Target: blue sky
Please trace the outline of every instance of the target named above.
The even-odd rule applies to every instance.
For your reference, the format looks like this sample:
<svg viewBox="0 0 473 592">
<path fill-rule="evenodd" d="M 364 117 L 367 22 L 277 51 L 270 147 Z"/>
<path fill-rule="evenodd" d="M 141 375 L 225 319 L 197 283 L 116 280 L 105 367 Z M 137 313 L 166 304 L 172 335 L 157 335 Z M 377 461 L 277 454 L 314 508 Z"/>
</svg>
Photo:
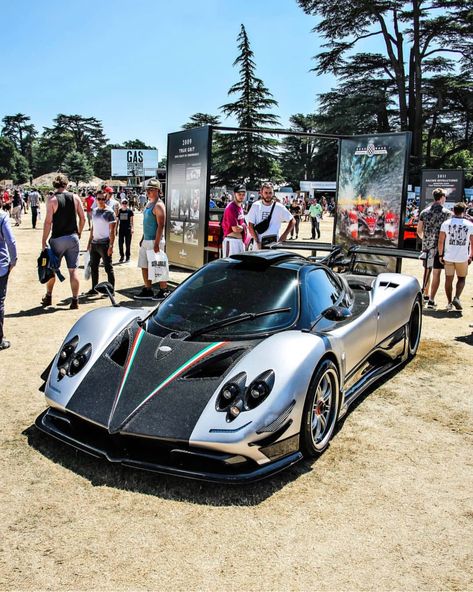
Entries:
<svg viewBox="0 0 473 592">
<path fill-rule="evenodd" d="M 328 77 L 318 77 L 310 70 L 313 66 L 312 56 L 318 52 L 318 38 L 311 30 L 317 21 L 303 13 L 294 0 L 137 0 L 131 1 L 113 0 L 18 0 L 11 2 L 0 0 L 3 25 L 2 32 L 0 95 L 0 117 L 21 112 L 29 115 L 40 131 L 59 113 L 95 116 L 103 122 L 105 133 L 113 143 L 138 138 L 158 147 L 161 157 L 165 155 L 167 134 L 178 130 L 194 112 L 218 113 L 218 107 L 228 101 L 227 90 L 238 78 L 238 71 L 232 64 L 237 55 L 237 38 L 241 22 L 245 25 L 255 57 L 257 72 L 280 105 L 276 111 L 285 127 L 291 114 L 313 112 L 316 105 L 316 94 L 329 90 L 334 81 Z"/>
</svg>

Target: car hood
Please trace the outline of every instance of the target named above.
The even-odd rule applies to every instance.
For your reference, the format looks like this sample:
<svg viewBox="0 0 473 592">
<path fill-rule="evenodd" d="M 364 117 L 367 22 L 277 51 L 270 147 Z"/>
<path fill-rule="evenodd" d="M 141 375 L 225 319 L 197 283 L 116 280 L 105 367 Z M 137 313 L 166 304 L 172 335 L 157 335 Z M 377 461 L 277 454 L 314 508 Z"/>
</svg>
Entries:
<svg viewBox="0 0 473 592">
<path fill-rule="evenodd" d="M 200 342 L 186 341 L 175 335 L 169 335 L 163 338 L 148 333 L 135 322 L 100 355 L 65 406 L 71 412 L 107 428 L 110 433 L 130 434 L 179 441 L 188 441 L 195 426 L 210 399 L 231 369 L 258 341 L 237 342 L 233 341 Z"/>
</svg>

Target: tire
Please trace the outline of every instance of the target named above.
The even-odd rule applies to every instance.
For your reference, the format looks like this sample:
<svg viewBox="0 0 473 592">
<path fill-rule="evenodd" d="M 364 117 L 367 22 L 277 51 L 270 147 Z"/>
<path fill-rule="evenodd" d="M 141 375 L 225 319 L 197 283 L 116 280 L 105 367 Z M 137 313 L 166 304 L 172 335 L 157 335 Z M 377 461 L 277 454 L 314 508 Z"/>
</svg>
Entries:
<svg viewBox="0 0 473 592">
<path fill-rule="evenodd" d="M 321 454 L 328 446 L 336 424 L 340 405 L 340 385 L 338 369 L 331 360 L 326 359 L 322 361 L 311 381 L 304 406 L 301 429 L 301 450 L 306 457 L 315 457 Z"/>
<path fill-rule="evenodd" d="M 408 352 L 407 359 L 410 360 L 416 355 L 419 345 L 422 326 L 422 309 L 421 298 L 418 294 L 414 303 L 409 320 L 407 331 L 407 346 Z"/>
</svg>

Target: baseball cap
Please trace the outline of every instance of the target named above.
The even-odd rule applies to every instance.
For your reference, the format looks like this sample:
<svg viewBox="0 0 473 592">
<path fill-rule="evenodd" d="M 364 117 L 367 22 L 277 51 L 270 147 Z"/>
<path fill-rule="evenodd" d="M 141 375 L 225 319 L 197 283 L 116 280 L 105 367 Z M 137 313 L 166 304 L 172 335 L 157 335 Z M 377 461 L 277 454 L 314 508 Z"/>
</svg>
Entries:
<svg viewBox="0 0 473 592">
<path fill-rule="evenodd" d="M 242 192 L 246 192 L 246 186 L 242 184 L 238 185 L 236 185 L 233 190 L 235 192 L 233 193 Z"/>
<path fill-rule="evenodd" d="M 128 200 L 125 198 L 124 197 L 121 201 L 121 203 L 128 203 Z"/>
<path fill-rule="evenodd" d="M 146 189 L 159 189 L 161 188 L 161 184 L 158 179 L 151 179 L 147 182 L 146 187 Z"/>
<path fill-rule="evenodd" d="M 113 190 L 112 187 L 108 186 L 106 186 L 103 188 L 103 192 L 106 193 L 113 194 Z"/>
</svg>

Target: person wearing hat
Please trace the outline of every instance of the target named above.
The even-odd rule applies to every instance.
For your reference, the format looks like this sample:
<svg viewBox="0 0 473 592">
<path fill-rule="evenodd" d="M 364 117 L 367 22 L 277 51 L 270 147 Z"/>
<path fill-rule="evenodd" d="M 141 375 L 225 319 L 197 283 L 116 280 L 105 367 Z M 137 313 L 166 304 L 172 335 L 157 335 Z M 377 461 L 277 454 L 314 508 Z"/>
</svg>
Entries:
<svg viewBox="0 0 473 592">
<path fill-rule="evenodd" d="M 120 205 L 118 201 L 113 197 L 114 192 L 112 187 L 104 185 L 102 189 L 104 194 L 106 198 L 106 207 L 111 208 L 115 215 L 115 217 L 118 217 L 118 213 Z"/>
<path fill-rule="evenodd" d="M 227 257 L 245 251 L 246 225 L 242 206 L 246 197 L 246 187 L 243 185 L 239 185 L 234 188 L 234 193 L 233 200 L 226 206 L 222 220 L 223 239 L 222 250 L 222 256 Z"/>
<path fill-rule="evenodd" d="M 164 204 L 160 197 L 161 183 L 156 179 L 150 179 L 147 183 L 146 190 L 148 201 L 143 211 L 143 234 L 140 244 L 140 248 L 138 258 L 138 266 L 142 271 L 144 286 L 137 297 L 138 299 L 157 300 L 163 299 L 170 293 L 167 289 L 167 282 L 160 282 L 160 289 L 158 293 L 154 293 L 152 287 L 152 283 L 148 276 L 148 265 L 147 250 L 153 250 L 157 253 L 165 248 L 165 241 L 164 232 L 166 220 L 166 214 Z"/>
<path fill-rule="evenodd" d="M 131 208 L 128 207 L 128 201 L 126 198 L 122 198 L 121 205 L 118 216 L 118 238 L 120 257 L 119 262 L 123 264 L 126 254 L 126 262 L 129 262 L 130 258 L 130 252 L 132 236 L 134 231 L 134 227 L 133 220 L 134 214 Z M 125 246 L 125 254 L 124 251 L 124 244 Z"/>
</svg>

